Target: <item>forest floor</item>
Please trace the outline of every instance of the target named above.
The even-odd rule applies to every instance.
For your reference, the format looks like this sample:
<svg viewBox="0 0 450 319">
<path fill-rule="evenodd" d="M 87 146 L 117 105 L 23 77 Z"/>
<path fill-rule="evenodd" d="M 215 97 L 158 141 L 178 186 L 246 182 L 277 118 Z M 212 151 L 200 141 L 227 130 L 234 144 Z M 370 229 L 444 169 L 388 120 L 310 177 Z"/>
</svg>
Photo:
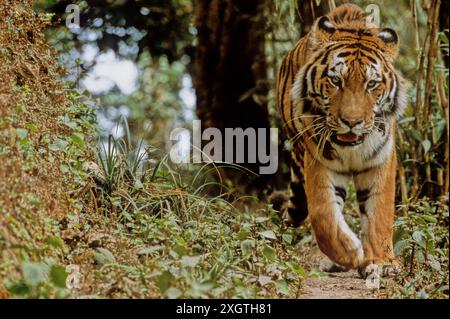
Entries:
<svg viewBox="0 0 450 319">
<path fill-rule="evenodd" d="M 331 274 L 327 277 L 319 278 L 314 278 L 306 280 L 303 287 L 305 293 L 300 297 L 306 299 L 376 299 L 378 294 L 376 290 L 371 290 L 366 287 L 365 280 L 361 279 L 356 271 L 352 271 L 348 272 Z"/>
<path fill-rule="evenodd" d="M 326 274 L 328 275 L 315 278 L 307 278 L 303 284 L 303 291 L 300 298 L 305 299 L 375 299 L 381 297 L 380 291 L 377 289 L 371 289 L 366 284 L 366 280 L 361 278 L 361 277 L 355 269 L 347 272 L 331 272 Z M 321 262 L 326 262 L 327 258 L 321 253 L 315 244 L 312 250 L 304 258 L 317 267 L 319 267 Z"/>
</svg>

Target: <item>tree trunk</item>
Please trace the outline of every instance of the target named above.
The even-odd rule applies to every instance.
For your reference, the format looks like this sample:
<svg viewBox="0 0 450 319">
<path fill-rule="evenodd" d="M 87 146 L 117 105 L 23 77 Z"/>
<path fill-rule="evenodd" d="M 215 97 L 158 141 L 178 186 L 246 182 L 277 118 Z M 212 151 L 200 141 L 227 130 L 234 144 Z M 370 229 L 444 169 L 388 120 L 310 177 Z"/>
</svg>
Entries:
<svg viewBox="0 0 450 319">
<path fill-rule="evenodd" d="M 267 85 L 266 62 L 264 52 L 264 24 L 263 17 L 264 1 L 258 0 L 195 0 L 196 24 L 198 32 L 198 42 L 195 66 L 194 81 L 197 97 L 197 116 L 202 122 L 202 130 L 211 127 L 217 127 L 223 134 L 225 128 L 270 128 L 267 107 Z M 246 174 L 231 174 L 229 170 L 226 176 L 232 179 L 236 184 L 243 183 L 248 185 L 248 178 L 238 180 L 235 178 Z M 257 173 L 258 164 L 242 164 L 247 168 Z"/>
</svg>

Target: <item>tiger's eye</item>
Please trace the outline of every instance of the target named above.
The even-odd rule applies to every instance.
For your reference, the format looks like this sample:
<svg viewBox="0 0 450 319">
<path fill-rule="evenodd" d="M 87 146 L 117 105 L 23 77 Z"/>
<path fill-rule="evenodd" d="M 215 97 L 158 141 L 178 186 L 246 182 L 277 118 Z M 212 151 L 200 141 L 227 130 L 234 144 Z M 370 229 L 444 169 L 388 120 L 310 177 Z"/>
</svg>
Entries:
<svg viewBox="0 0 450 319">
<path fill-rule="evenodd" d="M 330 79 L 332 83 L 333 84 L 337 86 L 339 86 L 341 82 L 341 79 L 337 76 L 333 76 L 335 77 L 331 77 Z"/>
<path fill-rule="evenodd" d="M 376 87 L 378 83 L 377 81 L 373 80 L 372 80 L 368 82 L 367 85 L 367 89 L 372 89 Z"/>
</svg>

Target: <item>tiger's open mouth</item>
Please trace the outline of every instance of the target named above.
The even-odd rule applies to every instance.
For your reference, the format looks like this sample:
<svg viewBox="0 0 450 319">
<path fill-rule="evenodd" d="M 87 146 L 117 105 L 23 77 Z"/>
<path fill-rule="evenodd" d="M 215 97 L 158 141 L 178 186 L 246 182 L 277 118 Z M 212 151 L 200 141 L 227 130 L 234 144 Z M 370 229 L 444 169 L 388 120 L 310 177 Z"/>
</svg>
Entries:
<svg viewBox="0 0 450 319">
<path fill-rule="evenodd" d="M 353 133 L 349 132 L 349 133 L 342 134 L 338 134 L 336 133 L 332 135 L 331 139 L 333 143 L 343 146 L 355 146 L 360 144 L 364 141 L 365 137 L 365 135 L 357 135 Z"/>
</svg>

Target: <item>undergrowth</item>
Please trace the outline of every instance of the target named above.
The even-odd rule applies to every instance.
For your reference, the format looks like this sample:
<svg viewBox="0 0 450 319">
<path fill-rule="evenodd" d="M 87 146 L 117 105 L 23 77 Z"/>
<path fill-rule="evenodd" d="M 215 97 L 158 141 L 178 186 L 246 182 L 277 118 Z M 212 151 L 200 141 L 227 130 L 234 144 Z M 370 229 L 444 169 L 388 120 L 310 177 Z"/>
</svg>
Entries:
<svg viewBox="0 0 450 319">
<path fill-rule="evenodd" d="M 447 199 L 440 202 L 434 202 L 427 199 L 416 202 L 399 208 L 406 208 L 407 214 L 398 217 L 395 223 L 394 244 L 394 253 L 402 263 L 404 267 L 403 272 L 387 285 L 389 297 L 406 298 L 449 298 L 449 213 Z"/>
<path fill-rule="evenodd" d="M 79 289 L 72 290 L 72 294 L 93 297 L 157 297 L 178 298 L 193 297 L 236 298 L 288 297 L 294 298 L 301 293 L 302 281 L 307 275 L 298 252 L 300 235 L 299 231 L 287 228 L 282 225 L 277 213 L 265 204 L 257 204 L 256 199 L 246 198 L 231 203 L 224 199 L 225 193 L 212 198 L 205 193 L 203 173 L 215 168 L 204 166 L 189 174 L 184 170 L 171 168 L 166 159 L 152 162 L 155 152 L 151 148 L 144 149 L 141 142 L 133 148 L 128 129 L 125 139 L 116 140 L 111 135 L 105 144 L 101 144 L 97 162 L 89 165 L 93 180 L 87 202 L 95 201 L 94 211 L 86 212 L 67 224 L 66 237 L 72 248 L 69 260 L 83 260 L 81 270 L 78 274 L 80 282 Z"/>
</svg>

